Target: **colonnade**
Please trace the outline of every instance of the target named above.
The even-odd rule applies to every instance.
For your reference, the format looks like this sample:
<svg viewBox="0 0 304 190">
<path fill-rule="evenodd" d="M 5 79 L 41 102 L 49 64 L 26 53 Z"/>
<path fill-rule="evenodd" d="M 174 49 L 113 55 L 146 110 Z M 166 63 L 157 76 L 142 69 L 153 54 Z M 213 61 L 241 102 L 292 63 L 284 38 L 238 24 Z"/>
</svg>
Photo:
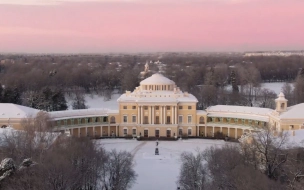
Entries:
<svg viewBox="0 0 304 190">
<path fill-rule="evenodd" d="M 154 125 L 155 124 L 177 124 L 177 107 L 176 105 L 172 106 L 171 104 L 170 109 L 170 115 L 166 115 L 169 110 L 167 110 L 167 105 L 160 106 L 156 105 L 148 106 L 139 105 L 138 108 L 138 118 L 137 123 L 140 124 L 150 124 Z M 146 111 L 148 111 L 148 115 L 145 115 L 144 113 L 145 109 L 143 108 L 147 107 Z M 144 117 L 147 116 L 148 116 L 148 121 L 146 122 L 144 121 Z M 157 115 L 159 118 L 159 122 L 155 121 L 156 117 Z M 170 122 L 167 122 L 167 116 L 170 116 Z M 158 113 L 160 114 L 156 115 L 156 111 L 160 112 Z M 156 110 L 156 107 L 158 107 L 158 110 Z"/>
<path fill-rule="evenodd" d="M 231 137 L 237 139 L 238 137 L 238 131 L 241 131 L 241 134 L 244 134 L 245 130 L 247 130 L 251 131 L 251 129 L 246 129 L 238 127 L 229 127 L 211 126 L 203 126 L 204 130 L 199 132 L 201 133 L 204 132 L 203 136 L 205 137 L 210 136 L 210 137 L 214 137 L 214 134 L 219 131 L 220 132 L 224 134 L 226 136 Z M 199 126 L 197 127 L 201 129 L 202 126 Z M 216 128 L 219 128 L 219 130 L 215 131 Z M 197 134 L 197 136 L 200 136 L 200 134 Z M 209 129 L 211 128 L 212 130 Z M 225 133 L 224 131 L 225 129 Z"/>
<path fill-rule="evenodd" d="M 103 132 L 103 129 L 106 128 L 107 130 L 106 136 L 108 136 L 109 137 L 114 135 L 117 136 L 119 135 L 118 131 L 118 127 L 116 124 L 115 128 L 115 132 L 114 130 L 112 135 L 111 128 L 111 126 L 109 125 L 107 126 L 101 126 L 83 127 L 71 128 L 69 129 L 72 136 L 78 136 L 76 137 L 87 136 L 101 136 L 99 137 L 105 136 Z M 91 129 L 92 127 L 92 133 L 90 134 L 88 129 Z M 82 134 L 81 133 L 82 130 L 84 133 L 84 135 Z M 74 133 L 77 132 L 77 134 Z M 96 133 L 100 132 L 99 133 L 99 134 Z"/>
</svg>

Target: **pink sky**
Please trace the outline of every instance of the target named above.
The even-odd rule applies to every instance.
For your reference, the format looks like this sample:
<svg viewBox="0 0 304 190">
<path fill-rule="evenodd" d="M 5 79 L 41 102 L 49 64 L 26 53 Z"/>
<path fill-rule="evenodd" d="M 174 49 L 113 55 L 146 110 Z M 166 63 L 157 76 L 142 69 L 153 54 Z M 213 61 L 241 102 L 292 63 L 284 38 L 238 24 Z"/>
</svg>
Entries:
<svg viewBox="0 0 304 190">
<path fill-rule="evenodd" d="M 77 0 L 64 0 L 60 3 L 55 0 L 0 0 L 0 52 L 51 53 L 94 53 L 117 52 L 144 52 L 167 51 L 245 51 L 268 50 L 297 50 L 304 49 L 304 0 L 298 0 L 96 0 L 92 2 Z"/>
</svg>

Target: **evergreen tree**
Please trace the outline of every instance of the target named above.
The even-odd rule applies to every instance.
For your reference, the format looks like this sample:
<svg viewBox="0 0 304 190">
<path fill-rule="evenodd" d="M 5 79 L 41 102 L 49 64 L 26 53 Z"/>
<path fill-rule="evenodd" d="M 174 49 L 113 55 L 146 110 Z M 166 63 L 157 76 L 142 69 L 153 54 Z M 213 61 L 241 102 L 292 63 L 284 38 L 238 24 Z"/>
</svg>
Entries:
<svg viewBox="0 0 304 190">
<path fill-rule="evenodd" d="M 72 107 L 74 110 L 79 109 L 86 109 L 89 107 L 85 105 L 86 101 L 83 94 L 79 93 L 76 93 L 75 96 L 74 101 L 73 99 Z"/>
<path fill-rule="evenodd" d="M 19 90 L 16 88 L 12 88 L 8 87 L 3 90 L 2 102 L 5 103 L 21 104 L 21 99 Z"/>
<path fill-rule="evenodd" d="M 57 89 L 53 91 L 52 100 L 51 99 L 52 105 L 52 110 L 50 111 L 54 111 L 67 110 L 68 106 L 67 107 L 67 103 L 65 99 L 64 94 L 61 89 Z"/>
<path fill-rule="evenodd" d="M 61 89 L 56 89 L 52 90 L 51 88 L 47 87 L 45 88 L 43 88 L 40 92 L 36 93 L 33 94 L 33 97 L 31 97 L 31 101 L 32 100 L 29 106 L 30 106 L 37 109 L 48 111 L 56 111 L 65 110 L 68 108 L 67 103 L 65 99 L 64 94 Z"/>
</svg>

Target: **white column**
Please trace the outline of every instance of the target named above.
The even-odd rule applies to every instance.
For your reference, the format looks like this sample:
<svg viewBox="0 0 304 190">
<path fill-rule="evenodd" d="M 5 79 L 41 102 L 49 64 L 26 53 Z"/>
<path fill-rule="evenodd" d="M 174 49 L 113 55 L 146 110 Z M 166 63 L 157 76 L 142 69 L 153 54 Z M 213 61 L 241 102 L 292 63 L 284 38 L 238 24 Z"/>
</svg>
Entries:
<svg viewBox="0 0 304 190">
<path fill-rule="evenodd" d="M 71 130 L 71 136 L 73 136 L 73 127 Z"/>
<path fill-rule="evenodd" d="M 230 127 L 227 127 L 228 131 L 228 137 L 230 137 Z"/>
<path fill-rule="evenodd" d="M 88 136 L 87 127 L 85 129 L 85 136 Z"/>
<path fill-rule="evenodd" d="M 222 127 L 220 127 L 220 132 L 222 132 Z"/>
<path fill-rule="evenodd" d="M 160 124 L 162 124 L 162 116 L 163 110 L 162 112 L 163 106 L 159 106 L 160 112 L 159 116 L 160 120 Z"/>
<path fill-rule="evenodd" d="M 115 134 L 116 138 L 118 135 L 118 126 L 116 124 L 116 129 Z"/>
<path fill-rule="evenodd" d="M 110 137 L 111 136 L 110 131 L 110 125 L 108 125 L 108 136 Z"/>
<path fill-rule="evenodd" d="M 149 124 L 152 124 L 152 106 L 150 106 L 149 111 L 149 116 L 150 120 L 149 118 Z"/>
<path fill-rule="evenodd" d="M 164 115 L 163 113 L 164 119 L 164 124 L 166 124 L 166 106 L 164 106 Z"/>
<path fill-rule="evenodd" d="M 78 128 L 78 137 L 80 137 L 80 128 Z"/>
<path fill-rule="evenodd" d="M 137 119 L 137 123 L 140 124 L 140 106 L 138 106 L 138 112 Z"/>
<path fill-rule="evenodd" d="M 212 137 L 214 137 L 214 126 L 213 129 L 212 134 L 213 132 Z"/>
<path fill-rule="evenodd" d="M 199 136 L 199 126 L 196 126 L 196 136 Z"/>
<path fill-rule="evenodd" d="M 154 126 L 154 107 L 156 106 L 152 106 L 152 123 Z"/>
<path fill-rule="evenodd" d="M 205 128 L 204 135 L 206 138 L 207 127 L 206 125 Z"/>
<path fill-rule="evenodd" d="M 144 117 L 143 116 L 143 106 L 140 107 L 141 117 L 141 124 L 143 124 Z"/>
<path fill-rule="evenodd" d="M 175 124 L 177 124 L 177 116 L 178 118 L 177 113 L 177 106 L 173 107 L 175 108 Z"/>
<path fill-rule="evenodd" d="M 175 106 L 172 106 L 172 124 L 175 124 Z"/>
<path fill-rule="evenodd" d="M 170 119 L 171 123 L 172 125 L 174 122 L 174 117 L 173 119 L 174 115 L 173 113 L 174 109 L 173 111 L 173 106 L 169 106 L 171 107 L 170 111 L 171 109 L 171 121 Z"/>
<path fill-rule="evenodd" d="M 95 137 L 95 127 L 93 125 L 93 137 Z"/>
<path fill-rule="evenodd" d="M 235 128 L 235 139 L 237 139 L 237 128 Z"/>
</svg>

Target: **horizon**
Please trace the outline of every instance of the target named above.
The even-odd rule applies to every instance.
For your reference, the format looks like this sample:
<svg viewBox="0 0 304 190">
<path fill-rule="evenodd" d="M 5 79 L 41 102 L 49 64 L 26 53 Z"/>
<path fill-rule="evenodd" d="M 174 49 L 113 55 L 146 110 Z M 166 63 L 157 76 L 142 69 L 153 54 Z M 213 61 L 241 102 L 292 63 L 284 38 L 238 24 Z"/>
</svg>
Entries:
<svg viewBox="0 0 304 190">
<path fill-rule="evenodd" d="M 1 42 L 0 51 L 3 54 L 91 54 L 122 53 L 132 54 L 137 53 L 193 52 L 198 52 L 202 53 L 235 52 L 239 53 L 243 52 L 292 51 L 304 51 L 304 37 L 302 33 L 304 26 L 302 19 L 304 14 L 300 7 L 304 7 L 304 2 L 297 0 L 242 0 L 193 0 L 177 2 L 170 0 L 147 2 L 143 0 L 92 0 L 88 1 L 80 0 L 0 0 L 0 18 L 5 18 L 0 20 L 0 38 Z"/>
</svg>

